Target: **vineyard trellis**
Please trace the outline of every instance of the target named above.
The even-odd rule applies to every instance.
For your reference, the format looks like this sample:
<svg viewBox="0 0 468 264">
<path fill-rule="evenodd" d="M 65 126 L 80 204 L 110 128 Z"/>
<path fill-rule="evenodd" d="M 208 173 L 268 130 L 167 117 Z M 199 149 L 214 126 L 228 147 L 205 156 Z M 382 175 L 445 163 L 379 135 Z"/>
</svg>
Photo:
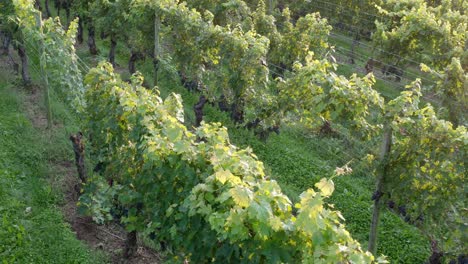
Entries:
<svg viewBox="0 0 468 264">
<path fill-rule="evenodd" d="M 237 171 L 239 164 L 216 163 L 208 153 L 219 145 L 222 149 L 227 148 L 247 159 L 252 158 L 248 150 L 241 151 L 230 145 L 223 129 L 214 125 L 202 124 L 194 135 L 183 126 L 180 98 L 174 95 L 164 101 L 156 94 L 147 91 L 141 87 L 142 77 L 136 74 L 129 84 L 122 81 L 107 64 L 101 64 L 97 69 L 93 69 L 87 78 L 88 85 L 95 88 L 88 91 L 88 102 L 94 101 L 92 106 L 87 105 L 85 113 L 91 119 L 90 127 L 94 135 L 101 135 L 94 140 L 103 162 L 107 163 L 103 176 L 95 176 L 83 198 L 83 203 L 100 221 L 109 217 L 107 211 L 115 207 L 112 203 L 114 196 L 127 211 L 122 219 L 130 231 L 161 231 L 159 226 L 145 226 L 153 216 L 144 214 L 140 216 L 141 210 L 158 213 L 160 217 L 187 217 L 173 212 L 190 212 L 189 217 L 199 217 L 195 221 L 204 221 L 214 230 L 220 234 L 227 247 L 232 246 L 230 241 L 245 240 L 246 229 L 260 234 L 258 238 L 263 241 L 265 236 L 272 235 L 273 241 L 284 241 L 284 229 L 277 237 L 277 227 L 249 211 L 250 203 L 259 199 L 270 199 L 252 186 L 265 186 L 279 192 L 274 182 L 263 182 L 264 175 L 259 177 L 260 181 L 245 185 L 230 176 L 250 179 L 248 173 L 238 172 L 226 175 L 226 169 L 233 165 Z M 283 72 L 279 74 L 283 80 L 277 84 L 282 92 L 291 95 L 293 105 L 304 108 L 299 116 L 316 113 L 339 124 L 346 118 L 355 121 L 359 128 L 369 127 L 372 133 L 387 134 L 394 138 L 394 145 L 388 152 L 389 158 L 381 158 L 380 164 L 391 164 L 388 174 L 398 175 L 412 188 L 412 192 L 424 198 L 425 207 L 438 213 L 447 213 L 447 207 L 435 207 L 431 200 L 446 199 L 449 194 L 444 189 L 455 188 L 456 182 L 463 179 L 463 162 L 466 145 L 466 130 L 462 125 L 455 129 L 448 122 L 438 119 L 430 106 L 420 108 L 418 104 L 421 94 L 419 82 L 413 83 L 397 98 L 384 105 L 379 95 L 372 90 L 372 77 L 360 78 L 354 75 L 348 79 L 334 74 L 332 65 L 326 60 L 317 59 L 309 54 L 302 63 L 295 62 L 291 69 L 271 64 Z M 181 197 L 175 196 L 176 205 L 167 203 L 167 210 L 157 211 L 144 195 L 161 195 L 145 191 L 154 186 L 155 182 L 145 182 L 139 175 L 143 172 L 150 176 L 157 164 L 168 170 L 157 172 L 168 177 L 168 171 L 182 173 L 179 166 L 188 171 L 202 168 L 208 172 L 198 183 L 191 181 L 194 185 L 182 187 L 184 194 L 190 193 L 190 200 L 180 203 Z M 308 191 L 302 196 L 304 217 L 309 221 L 310 214 L 315 213 L 305 201 L 322 202 L 321 198 L 329 196 L 333 185 L 329 180 L 322 180 L 317 186 L 320 192 Z M 267 253 L 245 242 L 244 247 L 236 247 L 225 256 L 244 258 L 240 251 L 253 252 L 258 261 L 289 258 L 284 256 L 275 255 L 273 245 Z M 362 252 L 357 244 L 348 235 L 337 232 L 333 241 L 344 241 L 353 252 L 334 256 L 343 260 L 354 257 L 370 260 L 372 256 Z M 224 232 L 219 220 L 240 216 L 227 214 L 232 206 L 242 210 L 245 226 L 228 226 Z M 391 193 L 391 198 L 406 204 L 414 198 L 398 185 L 400 181 L 389 182 L 383 188 L 399 190 Z M 321 97 L 332 96 L 328 105 L 318 101 L 316 105 L 301 104 L 301 94 L 309 89 Z M 310 246 L 307 251 L 299 252 L 292 245 L 287 255 L 307 258 L 317 253 Z M 310 231 L 302 222 L 291 235 L 308 245 L 302 236 Z M 218 187 L 225 188 L 227 200 L 220 201 L 209 198 Z M 380 113 L 385 119 L 366 119 L 370 112 L 365 104 L 370 102 L 376 106 L 375 113 Z M 195 259 L 205 257 L 194 255 L 201 251 L 185 243 L 182 250 Z M 71 53 L 73 71 L 87 68 L 79 58 L 73 59 L 73 50 L 67 50 Z M 168 232 L 161 235 L 169 240 L 175 239 L 174 232 L 188 232 L 171 226 Z M 292 218 L 290 211 L 279 208 L 279 213 L 285 217 L 281 221 L 290 222 Z M 70 23 L 71 30 L 65 35 L 57 29 L 58 39 L 73 36 L 74 23 Z M 438 163 L 445 159 L 443 168 L 427 167 L 428 160 Z M 321 230 L 336 231 L 333 223 L 337 218 L 332 217 L 326 228 Z M 115 185 L 108 187 L 103 179 L 115 176 Z M 209 215 L 219 209 L 224 218 L 212 219 Z M 93 195 L 102 198 L 101 204 L 88 203 Z M 183 10 L 176 6 L 177 11 L 171 7 L 164 11 L 166 15 Z M 438 183 L 441 173 L 449 174 L 450 178 Z M 141 167 L 127 163 L 135 159 L 142 161 Z M 344 91 L 358 97 L 351 100 L 342 95 Z M 411 209 L 417 214 L 420 203 L 415 202 Z M 335 214 L 323 209 L 321 218 Z M 415 148 L 425 148 L 426 152 L 422 155 L 415 152 Z M 164 162 L 159 163 L 145 155 L 161 158 Z M 279 207 L 291 208 L 283 199 Z M 263 63 L 259 56 L 253 58 L 259 65 Z M 383 127 L 392 127 L 391 132 L 379 130 Z M 431 185 L 419 184 L 422 177 Z M 237 196 L 239 190 L 250 200 Z M 377 191 L 376 206 L 382 201 Z M 257 229 L 259 218 L 261 226 L 269 231 Z M 221 150 L 212 153 L 230 156 Z M 437 137 L 446 140 L 444 147 L 440 147 L 442 143 Z M 114 130 L 116 135 L 101 133 Z M 163 154 L 153 151 L 155 146 L 158 151 L 168 151 Z M 198 26 L 205 26 L 207 22 L 202 20 Z M 182 145 L 173 144 L 175 140 L 180 140 Z M 185 15 L 179 12 L 173 19 Z M 335 260 L 331 254 L 323 257 Z M 195 61 L 193 66 L 200 67 L 199 62 Z M 200 152 L 200 144 L 207 148 Z M 172 146 L 167 149 L 161 148 L 162 145 Z M 249 197 L 248 192 L 259 193 Z M 100 124 L 100 119 L 110 122 Z M 142 190 L 135 190 L 135 186 L 140 186 Z M 229 31 L 243 36 L 241 32 Z M 262 38 L 257 35 L 250 40 Z M 44 49 L 42 54 L 52 51 Z M 111 112 L 116 116 L 105 116 Z M 223 171 L 219 171 L 217 166 L 223 167 Z M 338 107 L 350 104 L 344 109 Z M 183 206 L 194 205 L 192 209 Z M 337 245 L 330 242 L 330 248 Z M 454 197 L 449 197 L 452 205 Z M 133 211 L 133 207 L 143 207 Z M 173 219 L 173 224 L 181 219 Z M 227 37 L 221 33 L 218 37 Z M 232 62 L 229 57 L 227 65 Z M 66 45 L 73 46 L 71 41 Z M 279 194 L 280 200 L 285 198 Z"/>
</svg>

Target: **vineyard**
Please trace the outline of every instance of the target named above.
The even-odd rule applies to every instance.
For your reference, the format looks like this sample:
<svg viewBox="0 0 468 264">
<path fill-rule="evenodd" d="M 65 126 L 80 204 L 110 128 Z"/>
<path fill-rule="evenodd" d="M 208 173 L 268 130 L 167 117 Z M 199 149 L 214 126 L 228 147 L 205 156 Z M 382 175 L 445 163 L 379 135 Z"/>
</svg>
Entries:
<svg viewBox="0 0 468 264">
<path fill-rule="evenodd" d="M 467 202 L 465 181 L 468 147 L 468 73 L 468 2 L 461 0 L 298 1 L 278 0 L 181 1 L 177 0 L 73 0 L 9 0 L 0 2 L 0 113 L 0 260 L 4 263 L 395 263 L 467 263 Z"/>
</svg>

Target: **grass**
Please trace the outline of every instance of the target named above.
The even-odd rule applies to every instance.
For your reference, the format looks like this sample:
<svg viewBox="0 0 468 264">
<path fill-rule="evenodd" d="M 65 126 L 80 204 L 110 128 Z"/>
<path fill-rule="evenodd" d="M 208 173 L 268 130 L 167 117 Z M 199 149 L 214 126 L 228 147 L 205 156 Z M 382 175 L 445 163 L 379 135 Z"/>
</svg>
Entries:
<svg viewBox="0 0 468 264">
<path fill-rule="evenodd" d="M 63 200 L 62 190 L 57 190 L 51 182 L 64 177 L 54 171 L 49 162 L 67 157 L 73 157 L 65 137 L 66 127 L 71 130 L 76 128 L 64 126 L 47 134 L 42 133 L 34 128 L 24 112 L 23 103 L 24 97 L 17 87 L 13 87 L 6 73 L 0 73 L 0 128 L 0 259 L 5 263 L 97 263 L 105 261 L 104 257 L 92 251 L 76 238 L 69 225 L 64 220 L 59 208 Z M 54 108 L 56 117 L 61 119 L 67 115 L 67 110 L 55 103 Z"/>
</svg>

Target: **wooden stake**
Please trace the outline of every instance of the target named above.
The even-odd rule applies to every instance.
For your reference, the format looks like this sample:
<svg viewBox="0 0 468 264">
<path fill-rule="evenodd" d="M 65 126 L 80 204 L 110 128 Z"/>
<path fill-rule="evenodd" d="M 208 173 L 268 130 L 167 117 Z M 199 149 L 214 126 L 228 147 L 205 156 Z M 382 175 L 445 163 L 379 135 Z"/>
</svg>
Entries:
<svg viewBox="0 0 468 264">
<path fill-rule="evenodd" d="M 75 154 L 75 162 L 80 180 L 81 180 L 81 183 L 86 183 L 87 175 L 86 176 L 85 161 L 85 149 L 84 144 L 82 139 L 84 135 L 80 132 L 79 132 L 75 135 L 71 135 L 69 139 L 70 139 L 73 145 L 74 152 Z"/>
<path fill-rule="evenodd" d="M 378 171 L 377 184 L 376 191 L 373 197 L 374 201 L 373 215 L 371 225 L 369 240 L 368 249 L 371 253 L 375 255 L 377 246 L 378 226 L 380 217 L 381 205 L 381 199 L 383 188 L 388 171 L 389 153 L 390 155 L 392 140 L 392 129 L 390 125 L 386 125 L 384 129 L 384 136 L 381 149 L 380 158 L 380 165 Z"/>
</svg>

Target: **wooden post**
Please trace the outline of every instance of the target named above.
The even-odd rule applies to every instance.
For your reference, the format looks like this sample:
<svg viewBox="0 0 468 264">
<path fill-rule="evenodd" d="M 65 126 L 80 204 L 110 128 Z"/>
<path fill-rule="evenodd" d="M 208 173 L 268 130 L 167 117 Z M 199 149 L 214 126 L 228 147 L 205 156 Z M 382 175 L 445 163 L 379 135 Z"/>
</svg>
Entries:
<svg viewBox="0 0 468 264">
<path fill-rule="evenodd" d="M 50 102 L 50 93 L 49 86 L 48 77 L 46 69 L 45 53 L 46 53 L 44 44 L 43 40 L 41 40 L 40 47 L 41 54 L 39 54 L 40 58 L 39 57 L 41 74 L 44 82 L 44 94 L 46 110 L 47 122 L 47 127 L 49 130 L 52 126 L 52 114 Z M 36 23 L 41 33 L 41 37 L 43 35 L 42 24 L 42 19 L 41 14 L 40 12 L 36 14 Z"/>
<path fill-rule="evenodd" d="M 198 127 L 200 126 L 202 121 L 203 121 L 203 109 L 206 103 L 207 103 L 207 99 L 204 95 L 200 95 L 199 100 L 194 106 L 195 118 L 196 116 L 195 126 Z"/>
<path fill-rule="evenodd" d="M 111 45 L 109 51 L 108 60 L 112 65 L 115 69 L 116 64 L 115 61 L 115 54 L 117 43 L 116 38 L 115 40 L 115 35 L 116 34 L 112 33 L 110 39 Z"/>
<path fill-rule="evenodd" d="M 29 73 L 28 64 L 28 58 L 26 52 L 25 44 L 23 43 L 18 43 L 15 45 L 19 56 L 21 61 L 21 72 L 23 83 L 26 85 L 24 86 L 29 86 L 31 83 L 31 78 Z M 11 55 L 10 58 L 11 60 Z"/>
<path fill-rule="evenodd" d="M 369 240 L 368 249 L 371 253 L 375 255 L 377 246 L 378 227 L 380 215 L 381 206 L 382 204 L 380 200 L 382 194 L 383 188 L 387 175 L 388 171 L 389 155 L 391 150 L 392 138 L 392 128 L 388 123 L 384 128 L 384 135 L 381 147 L 380 157 L 380 164 L 378 170 L 376 191 L 373 196 L 374 202 L 373 214 L 372 219 Z"/>
<path fill-rule="evenodd" d="M 350 62 L 351 64 L 355 64 L 355 47 L 356 47 L 358 43 L 359 42 L 355 39 L 354 38 L 351 46 L 350 55 Z M 357 38 L 357 33 L 356 36 Z"/>
<path fill-rule="evenodd" d="M 51 17 L 51 13 L 49 7 L 49 0 L 45 0 L 45 4 L 46 18 L 47 18 Z"/>
<path fill-rule="evenodd" d="M 157 11 L 155 11 L 154 30 L 154 56 L 153 61 L 155 74 L 154 77 L 154 86 L 158 85 L 158 72 L 159 68 L 160 50 L 160 37 L 159 39 L 161 22 L 159 15 L 158 17 Z"/>
<path fill-rule="evenodd" d="M 76 37 L 77 41 L 78 44 L 82 44 L 83 42 L 83 21 L 82 17 L 78 17 L 78 21 L 77 38 Z"/>
<path fill-rule="evenodd" d="M 72 142 L 75 155 L 75 162 L 80 180 L 81 180 L 81 183 L 86 183 L 87 178 L 85 166 L 85 149 L 84 144 L 82 139 L 84 135 L 80 132 L 79 132 L 75 135 L 71 135 L 69 139 Z"/>
<path fill-rule="evenodd" d="M 124 258 L 128 259 L 132 257 L 137 251 L 137 233 L 136 231 L 132 231 L 128 233 L 127 236 L 125 243 Z"/>
<path fill-rule="evenodd" d="M 268 0 L 268 15 L 273 15 L 274 10 L 276 6 L 276 0 Z"/>
</svg>

